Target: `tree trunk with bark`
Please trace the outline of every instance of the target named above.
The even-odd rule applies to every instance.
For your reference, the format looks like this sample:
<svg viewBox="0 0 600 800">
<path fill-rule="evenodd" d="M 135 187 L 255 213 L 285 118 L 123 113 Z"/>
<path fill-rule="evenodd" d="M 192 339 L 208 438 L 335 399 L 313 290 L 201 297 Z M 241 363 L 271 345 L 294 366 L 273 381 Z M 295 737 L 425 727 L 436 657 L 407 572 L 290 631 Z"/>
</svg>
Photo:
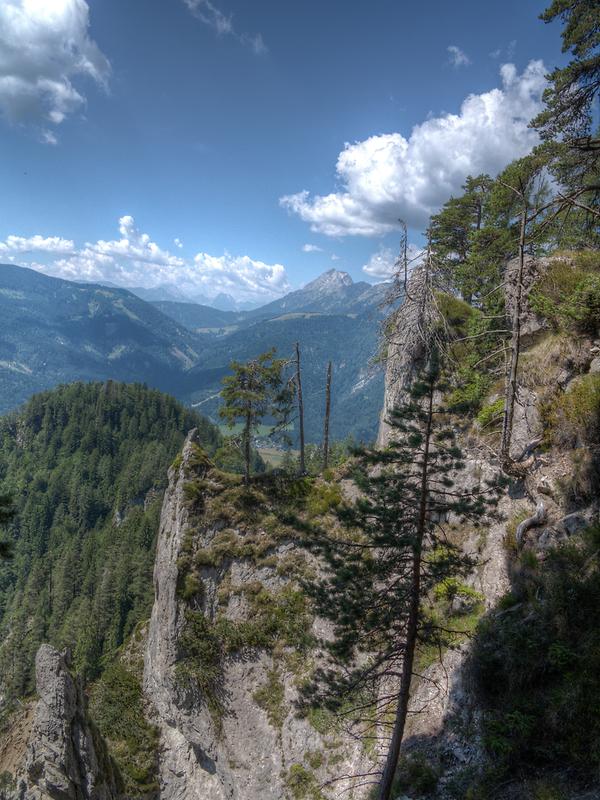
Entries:
<svg viewBox="0 0 600 800">
<path fill-rule="evenodd" d="M 501 445 L 501 457 L 503 468 L 510 475 L 514 464 L 510 455 L 515 405 L 518 388 L 517 379 L 521 340 L 521 325 L 523 282 L 525 263 L 525 253 L 527 218 L 527 205 L 524 201 L 521 216 L 519 246 L 519 261 L 514 289 L 511 329 L 510 355 L 506 379 L 504 412 Z"/>
<path fill-rule="evenodd" d="M 328 470 L 329 450 L 329 430 L 330 420 L 331 396 L 332 362 L 329 360 L 326 381 L 326 393 L 325 414 L 324 429 L 323 452 L 323 469 Z"/>
<path fill-rule="evenodd" d="M 295 346 L 296 354 L 296 382 L 298 403 L 300 452 L 299 469 L 300 475 L 306 475 L 305 456 L 304 414 L 301 377 L 300 347 L 297 341 Z"/>
<path fill-rule="evenodd" d="M 393 783 L 398 764 L 408 711 L 416 646 L 420 622 L 422 552 L 427 523 L 429 486 L 428 473 L 433 416 L 433 391 L 431 391 L 427 399 L 428 416 L 424 439 L 423 461 L 420 479 L 420 497 L 417 526 L 412 555 L 410 605 L 407 623 L 401 679 L 398 696 L 394 725 L 389 748 L 377 795 L 378 800 L 390 800 Z"/>
</svg>

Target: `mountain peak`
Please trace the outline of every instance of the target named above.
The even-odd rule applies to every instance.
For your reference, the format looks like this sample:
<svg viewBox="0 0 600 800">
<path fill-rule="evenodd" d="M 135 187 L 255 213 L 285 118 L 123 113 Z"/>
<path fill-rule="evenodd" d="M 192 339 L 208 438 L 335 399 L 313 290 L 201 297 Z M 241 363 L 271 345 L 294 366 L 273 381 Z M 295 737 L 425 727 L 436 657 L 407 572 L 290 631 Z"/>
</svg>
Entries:
<svg viewBox="0 0 600 800">
<path fill-rule="evenodd" d="M 332 268 L 319 276 L 304 287 L 305 291 L 307 289 L 335 290 L 353 285 L 353 278 L 346 272 L 340 271 Z"/>
</svg>

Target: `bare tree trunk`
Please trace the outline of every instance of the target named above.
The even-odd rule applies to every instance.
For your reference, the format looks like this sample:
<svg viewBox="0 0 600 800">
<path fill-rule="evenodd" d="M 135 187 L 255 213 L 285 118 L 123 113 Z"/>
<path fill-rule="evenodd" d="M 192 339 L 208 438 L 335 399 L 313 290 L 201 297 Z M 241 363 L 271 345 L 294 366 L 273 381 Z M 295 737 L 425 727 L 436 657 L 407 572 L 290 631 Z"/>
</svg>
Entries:
<svg viewBox="0 0 600 800">
<path fill-rule="evenodd" d="M 295 346 L 296 352 L 296 378 L 298 402 L 299 424 L 300 450 L 300 459 L 299 470 L 301 475 L 306 475 L 305 456 L 304 416 L 303 398 L 302 393 L 301 374 L 300 351 L 299 343 L 297 341 Z"/>
<path fill-rule="evenodd" d="M 246 419 L 244 433 L 244 483 L 249 486 L 250 480 L 251 447 L 251 413 L 249 410 L 246 415 Z"/>
<path fill-rule="evenodd" d="M 517 393 L 517 377 L 520 352 L 520 335 L 522 302 L 523 282 L 525 263 L 525 252 L 527 217 L 527 205 L 524 200 L 521 216 L 519 247 L 519 260 L 516 283 L 514 290 L 512 317 L 511 325 L 512 333 L 510 347 L 510 357 L 507 371 L 505 391 L 505 400 L 501 446 L 501 456 L 503 467 L 509 473 L 512 465 L 510 454 L 515 404 Z"/>
<path fill-rule="evenodd" d="M 421 471 L 419 512 L 412 556 L 412 570 L 410 602 L 405 641 L 401 680 L 398 696 L 394 726 L 385 764 L 377 795 L 378 800 L 390 800 L 394 777 L 397 769 L 408 710 L 417 638 L 420 620 L 422 548 L 426 529 L 429 486 L 428 481 L 429 458 L 433 415 L 433 389 L 428 396 L 428 415 L 424 441 L 423 463 Z"/>
<path fill-rule="evenodd" d="M 330 419 L 331 397 L 332 362 L 329 360 L 326 381 L 326 398 L 325 411 L 324 432 L 323 455 L 323 470 L 328 470 L 329 448 L 329 431 Z"/>
</svg>

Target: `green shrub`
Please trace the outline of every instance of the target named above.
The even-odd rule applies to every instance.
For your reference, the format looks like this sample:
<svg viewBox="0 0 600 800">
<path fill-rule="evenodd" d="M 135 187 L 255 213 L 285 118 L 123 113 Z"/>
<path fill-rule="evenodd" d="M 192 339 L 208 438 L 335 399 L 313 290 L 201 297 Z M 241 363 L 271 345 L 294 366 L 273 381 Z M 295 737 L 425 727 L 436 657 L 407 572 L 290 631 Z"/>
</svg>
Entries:
<svg viewBox="0 0 600 800">
<path fill-rule="evenodd" d="M 306 503 L 306 508 L 308 516 L 313 518 L 323 516 L 338 507 L 342 501 L 342 494 L 339 484 L 328 484 L 321 482 L 316 482 L 313 486 Z"/>
<path fill-rule="evenodd" d="M 510 518 L 505 527 L 505 535 L 503 539 L 503 546 L 508 553 L 514 557 L 517 553 L 518 547 L 516 539 L 516 532 L 520 523 L 524 521 L 531 514 L 526 508 L 518 511 Z"/>
<path fill-rule="evenodd" d="M 554 328 L 571 328 L 584 333 L 596 333 L 600 328 L 600 270 L 597 253 L 580 253 L 573 263 L 569 260 L 558 259 L 553 261 L 547 271 L 533 289 L 530 296 L 530 303 L 533 310 L 552 324 Z"/>
<path fill-rule="evenodd" d="M 304 756 L 306 761 L 313 770 L 317 770 L 323 765 L 324 761 L 324 757 L 322 751 L 318 750 L 312 751 L 307 751 Z"/>
<path fill-rule="evenodd" d="M 265 684 L 258 689 L 253 695 L 255 701 L 267 714 L 268 719 L 271 725 L 280 730 L 287 716 L 287 711 L 285 705 L 285 693 L 283 684 L 278 669 L 274 668 L 268 672 Z"/>
<path fill-rule="evenodd" d="M 179 591 L 179 594 L 181 598 L 187 601 L 193 598 L 201 599 L 203 595 L 203 586 L 201 578 L 195 573 L 189 573 L 184 576 L 183 583 Z"/>
<path fill-rule="evenodd" d="M 591 529 L 567 544 L 548 553 L 544 566 L 532 576 L 520 573 L 507 610 L 486 618 L 480 623 L 473 646 L 472 671 L 484 710 L 484 736 L 487 749 L 506 776 L 518 774 L 522 769 L 547 768 L 560 764 L 563 769 L 576 770 L 583 775 L 597 774 L 600 764 L 600 633 L 597 618 L 600 601 L 599 529 Z M 514 603 L 514 596 L 522 598 L 519 604 Z"/>
<path fill-rule="evenodd" d="M 185 624 L 178 642 L 179 658 L 176 669 L 180 681 L 201 691 L 216 728 L 220 732 L 224 708 L 222 696 L 223 668 L 223 642 L 215 625 L 200 611 L 192 611 L 187 609 L 185 613 Z"/>
<path fill-rule="evenodd" d="M 448 577 L 434 587 L 434 596 L 436 600 L 444 600 L 451 603 L 456 597 L 460 597 L 474 601 L 476 603 L 483 601 L 483 595 L 479 592 L 463 583 L 456 578 L 452 577 Z"/>
<path fill-rule="evenodd" d="M 92 688 L 90 699 L 90 712 L 100 732 L 108 743 L 109 749 L 123 777 L 128 798 L 143 797 L 158 790 L 158 730 L 147 721 L 144 711 L 144 701 L 140 680 L 118 661 L 107 667 L 102 677 Z"/>
<path fill-rule="evenodd" d="M 489 390 L 491 381 L 489 376 L 485 372 L 467 366 L 461 365 L 457 372 L 459 385 L 448 395 L 447 400 L 448 410 L 454 413 L 473 413 L 479 409 Z"/>
<path fill-rule="evenodd" d="M 542 415 L 545 426 L 545 436 L 547 444 L 576 447 L 600 444 L 600 374 L 588 374 L 574 381 L 567 391 L 556 395 L 542 407 Z"/>
<path fill-rule="evenodd" d="M 302 765 L 297 763 L 291 766 L 286 777 L 285 783 L 294 800 L 325 800 L 320 788 L 318 782 L 313 774 Z"/>
<path fill-rule="evenodd" d="M 497 421 L 501 416 L 504 410 L 504 398 L 499 398 L 493 402 L 483 406 L 476 417 L 477 422 L 481 428 L 486 428 L 491 424 Z"/>
<path fill-rule="evenodd" d="M 234 621 L 222 616 L 213 622 L 201 611 L 186 610 L 184 626 L 178 642 L 180 653 L 177 673 L 183 682 L 200 689 L 215 723 L 219 728 L 224 710 L 221 692 L 225 659 L 229 656 L 249 650 L 260 649 L 272 651 L 277 647 L 288 647 L 302 652 L 315 643 L 311 632 L 312 618 L 308 610 L 308 601 L 302 592 L 289 585 L 272 594 L 258 583 L 244 587 L 249 605 L 248 619 Z"/>
<path fill-rule="evenodd" d="M 12 792 L 16 791 L 17 787 L 17 781 L 14 775 L 7 771 L 0 772 L 0 792 L 4 791 L 7 792 Z"/>
<path fill-rule="evenodd" d="M 420 795 L 427 794 L 434 791 L 437 786 L 439 778 L 439 773 L 427 760 L 422 754 L 411 754 L 400 759 L 394 783 L 394 787 L 393 791 L 398 792 L 408 791 L 412 794 Z"/>
</svg>

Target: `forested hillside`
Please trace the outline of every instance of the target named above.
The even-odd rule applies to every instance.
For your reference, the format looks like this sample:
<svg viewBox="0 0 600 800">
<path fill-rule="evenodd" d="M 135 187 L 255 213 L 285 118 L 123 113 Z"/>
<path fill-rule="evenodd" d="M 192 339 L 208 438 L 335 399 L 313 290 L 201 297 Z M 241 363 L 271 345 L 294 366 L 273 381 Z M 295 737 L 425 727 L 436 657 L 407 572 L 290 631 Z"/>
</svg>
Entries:
<svg viewBox="0 0 600 800">
<path fill-rule="evenodd" d="M 12 409 L 38 391 L 72 380 L 139 380 L 177 395 L 182 374 L 197 360 L 200 349 L 198 338 L 188 330 L 126 290 L 51 278 L 36 271 L 9 264 L 0 264 L 0 310 L 3 321 L 3 331 L 0 343 L 0 412 Z"/>
<path fill-rule="evenodd" d="M 306 436 L 314 442 L 321 441 L 323 422 L 323 384 L 329 359 L 334 361 L 332 435 L 336 438 L 374 439 L 383 390 L 382 368 L 371 369 L 382 313 L 379 307 L 388 286 L 355 283 L 344 273 L 330 271 L 304 288 L 253 312 L 225 312 L 192 303 L 146 302 L 127 290 L 52 278 L 35 271 L 0 263 L 0 310 L 5 324 L 0 349 L 0 412 L 13 409 L 36 392 L 75 380 L 106 380 L 139 381 L 171 394 L 185 403 L 201 403 L 200 410 L 216 421 L 221 380 L 229 371 L 231 359 L 248 360 L 275 346 L 280 356 L 289 359 L 297 340 L 308 356 L 304 362 L 307 406 L 312 407 Z M 284 313 L 288 304 L 293 313 Z"/>
<path fill-rule="evenodd" d="M 39 644 L 46 641 L 71 650 L 75 667 L 88 679 L 94 677 L 139 621 L 148 618 L 152 602 L 152 574 L 155 540 L 167 470 L 191 427 L 197 427 L 207 452 L 214 452 L 221 440 L 217 430 L 205 420 L 159 392 L 141 386 L 111 383 L 73 384 L 33 397 L 23 410 L 0 420 L 0 481 L 4 491 L 13 493 L 17 515 L 8 533 L 14 541 L 14 559 L 0 564 L 0 671 L 5 689 L 20 695 L 32 692 L 32 663 Z"/>
</svg>

